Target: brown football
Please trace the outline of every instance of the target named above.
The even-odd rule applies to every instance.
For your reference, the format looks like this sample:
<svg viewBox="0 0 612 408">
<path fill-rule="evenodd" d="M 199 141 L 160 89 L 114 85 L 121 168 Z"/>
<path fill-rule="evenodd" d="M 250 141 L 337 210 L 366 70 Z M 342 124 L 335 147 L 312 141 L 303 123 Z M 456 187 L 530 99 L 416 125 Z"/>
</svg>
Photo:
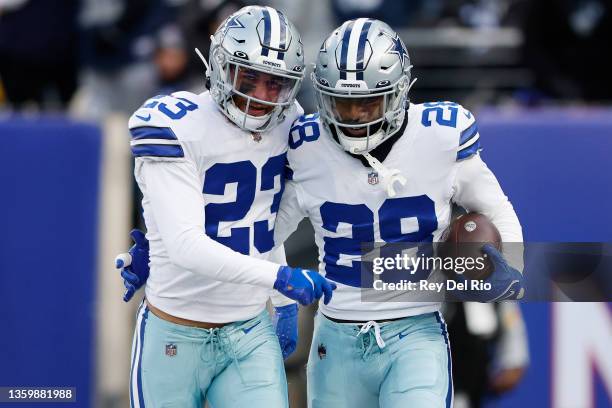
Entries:
<svg viewBox="0 0 612 408">
<path fill-rule="evenodd" d="M 485 279 L 492 273 L 492 263 L 485 257 L 481 251 L 482 246 L 487 243 L 494 245 L 497 249 L 501 251 L 501 236 L 498 230 L 492 222 L 485 216 L 481 214 L 472 212 L 458 217 L 452 221 L 442 238 L 443 243 L 440 248 L 439 256 L 444 257 L 451 257 L 455 258 L 462 257 L 467 259 L 470 258 L 475 260 L 480 257 L 481 259 L 475 263 L 475 267 L 471 270 L 465 270 L 464 274 L 467 278 L 474 279 Z"/>
</svg>

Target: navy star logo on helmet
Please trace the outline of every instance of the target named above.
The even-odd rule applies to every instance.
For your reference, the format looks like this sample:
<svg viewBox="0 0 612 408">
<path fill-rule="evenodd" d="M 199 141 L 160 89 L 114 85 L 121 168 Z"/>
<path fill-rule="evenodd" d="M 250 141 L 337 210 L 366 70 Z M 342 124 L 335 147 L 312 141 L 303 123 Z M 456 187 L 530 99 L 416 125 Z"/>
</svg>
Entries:
<svg viewBox="0 0 612 408">
<path fill-rule="evenodd" d="M 245 28 L 245 26 L 240 22 L 241 21 L 237 18 L 240 17 L 235 15 L 230 17 L 225 25 L 222 30 L 224 34 L 227 34 L 228 30 L 234 28 Z"/>
<path fill-rule="evenodd" d="M 392 44 L 387 52 L 393 54 L 397 54 L 400 60 L 402 67 L 403 71 L 409 63 L 409 56 L 401 38 L 396 34 L 394 38 L 390 37 Z"/>
</svg>

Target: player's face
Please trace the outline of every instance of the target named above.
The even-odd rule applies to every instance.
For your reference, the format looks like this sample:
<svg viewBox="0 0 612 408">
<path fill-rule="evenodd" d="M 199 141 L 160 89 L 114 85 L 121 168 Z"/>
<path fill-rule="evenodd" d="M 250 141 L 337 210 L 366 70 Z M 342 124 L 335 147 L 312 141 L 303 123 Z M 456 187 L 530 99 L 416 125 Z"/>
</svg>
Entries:
<svg viewBox="0 0 612 408">
<path fill-rule="evenodd" d="M 277 103 L 285 103 L 289 98 L 295 84 L 295 80 L 239 66 L 231 68 L 230 73 L 234 79 L 234 88 L 235 92 L 232 98 L 236 106 L 241 110 L 249 115 L 256 116 L 263 116 L 271 112 L 275 106 L 264 102 Z M 249 104 L 245 95 L 261 101 L 257 101 L 252 99 Z"/>
<path fill-rule="evenodd" d="M 341 123 L 349 125 L 355 125 L 368 123 L 381 118 L 384 111 L 384 96 L 371 96 L 373 97 L 355 98 L 349 98 L 335 97 L 331 98 L 332 110 L 336 120 Z M 342 127 L 342 131 L 351 136 L 358 137 L 362 137 L 367 135 L 367 126 L 359 128 Z"/>
</svg>

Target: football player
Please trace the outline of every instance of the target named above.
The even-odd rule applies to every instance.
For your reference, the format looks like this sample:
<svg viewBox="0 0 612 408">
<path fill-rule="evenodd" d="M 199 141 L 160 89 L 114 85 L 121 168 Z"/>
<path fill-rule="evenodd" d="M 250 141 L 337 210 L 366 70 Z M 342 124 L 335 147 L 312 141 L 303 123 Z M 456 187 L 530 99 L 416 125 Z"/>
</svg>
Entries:
<svg viewBox="0 0 612 408">
<path fill-rule="evenodd" d="M 246 406 L 257 407 L 288 407 L 286 382 L 281 351 L 265 306 L 274 289 L 305 305 L 323 296 L 328 303 L 334 286 L 317 273 L 286 267 L 282 249 L 274 251 L 274 222 L 283 190 L 288 134 L 292 122 L 303 112 L 295 100 L 303 75 L 304 62 L 299 33 L 283 14 L 271 7 L 245 7 L 229 17 L 213 36 L 207 73 L 209 92 L 198 94 L 180 92 L 150 99 L 130 117 L 131 150 L 135 160 L 135 177 L 143 194 L 142 206 L 148 235 L 132 234 L 148 269 L 150 255 L 150 275 L 146 281 L 146 299 L 140 307 L 133 342 L 130 395 L 132 407 L 159 406 L 201 407 L 205 398 L 214 407 Z M 286 298 L 278 302 L 277 320 L 286 319 L 287 336 L 293 340 L 298 306 Z M 133 295 L 134 279 L 126 273 L 126 300 Z"/>
<path fill-rule="evenodd" d="M 388 293 L 379 296 L 379 301 L 362 302 L 362 242 L 425 243 L 438 241 L 451 220 L 451 204 L 456 203 L 469 210 L 483 213 L 497 226 L 504 242 L 522 242 L 521 226 L 511 205 L 494 176 L 481 159 L 479 134 L 473 114 L 454 102 L 412 104 L 407 97 L 411 84 L 411 66 L 407 50 L 398 35 L 384 22 L 365 18 L 346 22 L 327 38 L 320 49 L 312 79 L 317 92 L 318 113 L 301 117 L 290 129 L 287 182 L 276 220 L 275 241 L 280 244 L 292 233 L 303 216 L 312 222 L 319 251 L 320 272 L 338 285 L 333 301 L 320 305 L 308 365 L 308 399 L 310 407 L 443 407 L 452 405 L 450 345 L 439 302 L 405 302 L 402 294 Z M 490 301 L 518 298 L 522 292 L 522 259 L 507 259 L 492 246 L 483 249 L 494 263 L 494 271 L 487 280 L 493 289 L 466 293 L 467 300 Z"/>
<path fill-rule="evenodd" d="M 363 301 L 362 292 L 367 286 L 362 280 L 362 242 L 413 243 L 437 242 L 450 222 L 452 203 L 485 215 L 497 226 L 504 242 L 522 242 L 521 226 L 511 205 L 493 174 L 481 159 L 478 128 L 473 114 L 458 104 L 450 102 L 415 104 L 409 102 L 408 93 L 412 84 L 410 59 L 402 40 L 387 24 L 377 20 L 361 18 L 346 22 L 325 40 L 319 52 L 312 78 L 317 97 L 318 113 L 301 117 L 291 128 L 288 157 L 291 179 L 287 184 L 277 218 L 276 240 L 281 243 L 296 227 L 301 218 L 308 217 L 314 228 L 319 253 L 320 271 L 339 286 L 331 303 L 319 305 L 307 370 L 309 407 L 448 407 L 452 405 L 452 391 L 450 347 L 445 324 L 437 302 L 405 302 L 405 294 L 391 291 L 377 295 L 376 301 Z M 488 301 L 515 298 L 521 291 L 522 259 L 512 267 L 496 249 L 487 245 L 484 249 L 494 264 L 494 271 L 487 281 L 493 285 L 491 291 L 474 291 L 464 296 L 473 300 Z"/>
</svg>

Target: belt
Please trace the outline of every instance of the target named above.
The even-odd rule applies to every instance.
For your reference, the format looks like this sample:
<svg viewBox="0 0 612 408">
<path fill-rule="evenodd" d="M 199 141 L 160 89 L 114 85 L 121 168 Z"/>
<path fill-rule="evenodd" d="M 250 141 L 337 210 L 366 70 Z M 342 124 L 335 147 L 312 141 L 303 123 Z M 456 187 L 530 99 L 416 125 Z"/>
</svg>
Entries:
<svg viewBox="0 0 612 408">
<path fill-rule="evenodd" d="M 224 326 L 229 323 L 213 323 L 197 321 L 190 320 L 174 316 L 164 312 L 154 306 L 147 300 L 147 308 L 156 316 L 161 319 L 175 324 L 192 327 L 207 329 L 219 328 Z"/>
<path fill-rule="evenodd" d="M 363 325 L 369 323 L 370 321 L 347 320 L 339 319 L 330 317 L 324 314 L 322 315 L 329 320 L 336 323 L 354 324 Z M 390 322 L 404 319 L 407 317 L 399 317 L 397 318 L 396 318 L 376 320 L 377 324 L 378 323 Z"/>
</svg>

